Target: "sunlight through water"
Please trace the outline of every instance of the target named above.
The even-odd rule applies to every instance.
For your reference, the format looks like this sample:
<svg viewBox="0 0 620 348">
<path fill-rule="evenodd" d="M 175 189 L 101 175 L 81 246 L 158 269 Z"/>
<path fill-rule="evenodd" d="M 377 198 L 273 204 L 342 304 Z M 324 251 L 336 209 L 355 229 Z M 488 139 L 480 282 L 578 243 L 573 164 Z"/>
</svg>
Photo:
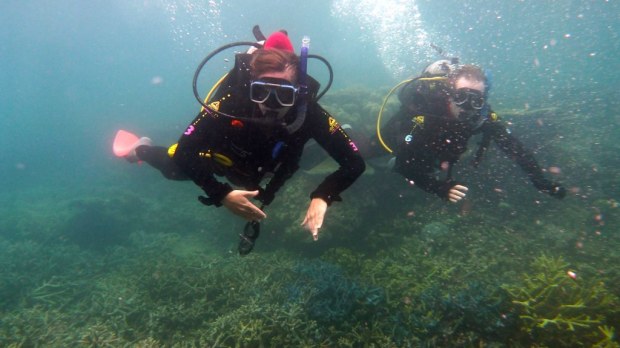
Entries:
<svg viewBox="0 0 620 348">
<path fill-rule="evenodd" d="M 223 4 L 223 0 L 212 0 L 199 2 L 188 0 L 160 0 L 159 4 L 168 14 L 171 24 L 174 40 L 186 51 L 202 50 L 206 46 L 215 45 L 224 36 L 224 32 L 222 28 L 221 13 Z"/>
<path fill-rule="evenodd" d="M 345 23 L 358 26 L 362 41 L 376 44 L 377 53 L 388 71 L 396 78 L 405 78 L 421 68 L 414 63 L 421 61 L 431 61 L 437 58 L 437 53 L 429 45 L 437 35 L 430 33 L 428 29 L 424 28 L 422 17 L 415 0 L 386 0 L 382 1 L 368 0 L 336 0 L 332 3 L 331 10 L 333 16 Z M 442 38 L 442 42 L 446 42 L 446 38 Z"/>
</svg>

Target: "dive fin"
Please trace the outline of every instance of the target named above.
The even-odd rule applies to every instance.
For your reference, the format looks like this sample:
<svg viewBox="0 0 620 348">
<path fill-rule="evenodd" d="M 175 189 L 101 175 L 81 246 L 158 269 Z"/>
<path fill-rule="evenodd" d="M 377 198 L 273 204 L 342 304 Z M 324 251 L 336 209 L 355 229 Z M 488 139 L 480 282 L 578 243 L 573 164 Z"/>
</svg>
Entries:
<svg viewBox="0 0 620 348">
<path fill-rule="evenodd" d="M 118 157 L 125 157 L 135 148 L 135 144 L 138 142 L 139 138 L 138 136 L 134 134 L 124 130 L 119 130 L 116 134 L 113 144 L 113 150 L 114 154 Z"/>
</svg>

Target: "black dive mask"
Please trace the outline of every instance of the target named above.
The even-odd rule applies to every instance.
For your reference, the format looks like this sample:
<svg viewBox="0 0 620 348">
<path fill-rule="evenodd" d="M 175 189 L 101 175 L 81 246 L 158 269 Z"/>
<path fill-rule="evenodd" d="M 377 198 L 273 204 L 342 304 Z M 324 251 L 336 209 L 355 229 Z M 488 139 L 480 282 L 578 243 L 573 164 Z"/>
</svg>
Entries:
<svg viewBox="0 0 620 348">
<path fill-rule="evenodd" d="M 473 110 L 478 111 L 482 109 L 485 103 L 485 98 L 483 93 L 477 90 L 468 88 L 460 88 L 452 93 L 452 98 L 457 106 L 458 106 L 465 110 L 469 111 Z"/>
</svg>

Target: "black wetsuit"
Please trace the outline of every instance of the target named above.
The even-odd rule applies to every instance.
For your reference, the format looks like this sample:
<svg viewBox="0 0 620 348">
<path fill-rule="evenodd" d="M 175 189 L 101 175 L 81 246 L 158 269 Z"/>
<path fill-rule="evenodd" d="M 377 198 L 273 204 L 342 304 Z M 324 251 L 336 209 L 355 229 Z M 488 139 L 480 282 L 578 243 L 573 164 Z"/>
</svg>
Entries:
<svg viewBox="0 0 620 348">
<path fill-rule="evenodd" d="M 282 127 L 271 127 L 249 121 L 219 116 L 214 113 L 200 113 L 180 139 L 173 159 L 186 175 L 205 191 L 212 203 L 217 204 L 232 190 L 231 185 L 216 180 L 215 175 L 224 176 L 232 183 L 250 190 L 260 189 L 258 199 L 265 204 L 269 204 L 278 190 L 297 170 L 305 143 L 314 138 L 340 165 L 339 169 L 328 176 L 311 194 L 311 198 L 322 198 L 328 203 L 341 200 L 339 194 L 353 183 L 364 172 L 365 164 L 355 145 L 336 121 L 317 103 L 309 103 L 305 120 L 300 129 L 290 134 Z M 253 105 L 251 117 L 255 119 L 262 117 L 257 106 Z M 270 177 L 264 191 L 259 185 L 263 179 Z M 294 117 L 297 111 L 294 107 L 285 117 Z M 223 101 L 219 110 L 225 113 L 226 105 Z"/>
<path fill-rule="evenodd" d="M 139 158 L 160 170 L 167 178 L 177 180 L 193 180 L 209 197 L 200 199 L 204 203 L 219 206 L 222 199 L 234 189 L 229 184 L 217 180 L 216 176 L 226 177 L 232 184 L 250 190 L 259 190 L 258 199 L 265 205 L 270 203 L 279 189 L 298 169 L 304 146 L 311 139 L 316 140 L 341 167 L 329 176 L 311 193 L 311 198 L 323 198 L 328 204 L 341 200 L 340 193 L 350 186 L 365 170 L 365 164 L 354 143 L 336 121 L 313 99 L 319 87 L 317 82 L 309 76 L 309 100 L 304 121 L 298 129 L 290 132 L 280 124 L 266 122 L 256 103 L 249 100 L 249 68 L 250 54 L 238 54 L 236 58 L 235 66 L 220 85 L 209 105 L 224 113 L 238 118 L 227 117 L 211 111 L 199 113 L 181 137 L 171 159 L 164 147 L 141 146 L 136 149 Z M 284 124 L 291 124 L 296 118 L 298 105 L 294 105 L 284 117 Z"/>
<path fill-rule="evenodd" d="M 427 192 L 433 193 L 444 199 L 448 199 L 448 193 L 451 188 L 460 183 L 452 179 L 451 168 L 466 150 L 468 141 L 473 135 L 482 133 L 482 141 L 473 164 L 477 164 L 492 139 L 501 150 L 517 163 L 526 173 L 536 188 L 555 197 L 562 198 L 565 194 L 565 190 L 559 185 L 551 182 L 544 178 L 542 171 L 531 152 L 525 149 L 521 142 L 509 133 L 505 126 L 499 121 L 494 113 L 488 111 L 488 117 L 481 122 L 464 122 L 426 113 L 418 113 L 409 111 L 403 106 L 399 112 L 394 116 L 385 127 L 386 140 L 395 146 L 396 161 L 394 170 Z M 445 171 L 445 177 L 441 179 L 436 175 L 440 169 Z"/>
</svg>

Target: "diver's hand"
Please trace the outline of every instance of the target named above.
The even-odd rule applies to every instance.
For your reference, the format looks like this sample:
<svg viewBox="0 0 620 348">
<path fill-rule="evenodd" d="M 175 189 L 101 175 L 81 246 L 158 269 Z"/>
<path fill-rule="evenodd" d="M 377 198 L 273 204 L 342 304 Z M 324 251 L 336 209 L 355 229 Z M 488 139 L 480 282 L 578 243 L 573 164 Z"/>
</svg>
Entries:
<svg viewBox="0 0 620 348">
<path fill-rule="evenodd" d="M 566 190 L 563 186 L 558 183 L 552 182 L 546 179 L 539 177 L 533 177 L 532 181 L 535 187 L 542 192 L 548 194 L 553 197 L 559 199 L 563 199 L 566 195 Z"/>
<path fill-rule="evenodd" d="M 558 184 L 553 184 L 553 188 L 550 190 L 549 191 L 549 195 L 550 195 L 555 198 L 559 199 L 563 199 L 566 195 L 566 189 L 562 186 Z"/>
<path fill-rule="evenodd" d="M 301 225 L 312 234 L 314 241 L 318 240 L 319 227 L 321 228 L 327 208 L 327 202 L 320 198 L 313 198 L 311 202 L 304 219 Z"/>
<path fill-rule="evenodd" d="M 259 221 L 267 217 L 266 215 L 262 210 L 252 203 L 249 199 L 258 195 L 259 191 L 232 190 L 229 194 L 225 196 L 221 203 L 234 214 L 240 216 L 246 220 L 251 221 Z"/>
<path fill-rule="evenodd" d="M 455 185 L 449 190 L 448 194 L 448 198 L 451 202 L 456 203 L 462 200 L 466 195 L 467 190 L 468 192 L 468 188 L 464 186 L 460 185 Z"/>
</svg>

